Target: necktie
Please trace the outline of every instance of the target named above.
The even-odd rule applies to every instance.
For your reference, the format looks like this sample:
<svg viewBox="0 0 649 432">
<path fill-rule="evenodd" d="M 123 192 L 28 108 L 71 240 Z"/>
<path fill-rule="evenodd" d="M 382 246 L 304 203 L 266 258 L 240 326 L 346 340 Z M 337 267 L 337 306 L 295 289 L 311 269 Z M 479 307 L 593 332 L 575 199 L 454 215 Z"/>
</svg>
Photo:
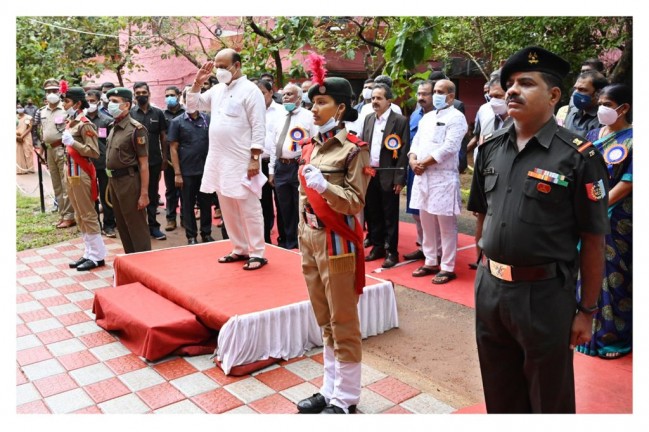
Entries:
<svg viewBox="0 0 649 432">
<path fill-rule="evenodd" d="M 286 117 L 286 120 L 283 128 L 280 134 L 279 140 L 276 144 L 276 158 L 280 160 L 282 153 L 282 147 L 284 143 L 290 125 L 291 117 L 293 114 L 293 112 L 289 112 Z"/>
</svg>

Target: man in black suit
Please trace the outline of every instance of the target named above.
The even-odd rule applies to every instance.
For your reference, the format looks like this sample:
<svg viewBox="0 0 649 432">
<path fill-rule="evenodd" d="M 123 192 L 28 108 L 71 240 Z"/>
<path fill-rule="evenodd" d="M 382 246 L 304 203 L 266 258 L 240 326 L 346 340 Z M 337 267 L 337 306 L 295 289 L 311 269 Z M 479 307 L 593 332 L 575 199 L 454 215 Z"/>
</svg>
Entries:
<svg viewBox="0 0 649 432">
<path fill-rule="evenodd" d="M 370 181 L 366 196 L 365 217 L 368 224 L 369 238 L 373 246 L 365 261 L 371 261 L 386 256 L 382 268 L 394 267 L 399 261 L 397 249 L 398 245 L 399 197 L 406 180 L 407 155 L 410 145 L 408 119 L 404 116 L 393 112 L 390 108 L 393 97 L 391 88 L 382 83 L 376 83 L 373 88 L 371 101 L 374 114 L 366 116 L 363 127 L 363 137 L 370 145 L 370 166 L 377 170 Z"/>
</svg>

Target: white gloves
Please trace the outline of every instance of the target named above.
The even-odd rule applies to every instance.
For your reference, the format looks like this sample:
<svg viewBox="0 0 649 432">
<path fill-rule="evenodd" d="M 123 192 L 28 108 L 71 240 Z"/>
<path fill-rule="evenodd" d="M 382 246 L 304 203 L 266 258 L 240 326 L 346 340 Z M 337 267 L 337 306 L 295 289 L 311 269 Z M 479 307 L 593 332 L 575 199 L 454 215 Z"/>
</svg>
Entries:
<svg viewBox="0 0 649 432">
<path fill-rule="evenodd" d="M 70 130 L 65 130 L 62 134 L 62 143 L 67 146 L 71 146 L 74 142 L 74 139 L 69 131 Z"/>
<path fill-rule="evenodd" d="M 328 182 L 323 176 L 320 170 L 311 164 L 304 165 L 303 171 L 305 178 L 307 187 L 311 188 L 315 190 L 319 193 L 323 193 L 327 188 Z"/>
</svg>

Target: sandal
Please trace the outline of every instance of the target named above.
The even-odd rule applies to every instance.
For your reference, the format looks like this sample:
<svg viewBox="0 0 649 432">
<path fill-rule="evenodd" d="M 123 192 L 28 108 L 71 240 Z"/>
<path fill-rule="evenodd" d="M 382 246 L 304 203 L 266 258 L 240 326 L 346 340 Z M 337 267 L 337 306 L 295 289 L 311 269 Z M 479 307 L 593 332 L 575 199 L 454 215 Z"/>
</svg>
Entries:
<svg viewBox="0 0 649 432">
<path fill-rule="evenodd" d="M 256 270 L 261 268 L 268 263 L 268 260 L 264 258 L 258 257 L 251 257 L 243 267 L 244 270 Z M 252 266 L 250 265 L 254 263 L 258 263 L 260 265 L 256 266 Z"/>
<path fill-rule="evenodd" d="M 430 275 L 436 274 L 441 271 L 439 266 L 430 267 L 422 266 L 421 266 L 412 273 L 413 278 L 414 277 L 422 277 Z"/>
<path fill-rule="evenodd" d="M 442 271 L 438 273 L 437 273 L 435 277 L 432 279 L 432 283 L 435 284 L 444 284 L 448 282 L 449 282 L 457 277 L 455 273 L 453 272 Z"/>
<path fill-rule="evenodd" d="M 230 263 L 240 261 L 250 260 L 248 255 L 240 255 L 233 253 L 232 253 L 218 259 L 219 264 L 220 263 Z"/>
</svg>

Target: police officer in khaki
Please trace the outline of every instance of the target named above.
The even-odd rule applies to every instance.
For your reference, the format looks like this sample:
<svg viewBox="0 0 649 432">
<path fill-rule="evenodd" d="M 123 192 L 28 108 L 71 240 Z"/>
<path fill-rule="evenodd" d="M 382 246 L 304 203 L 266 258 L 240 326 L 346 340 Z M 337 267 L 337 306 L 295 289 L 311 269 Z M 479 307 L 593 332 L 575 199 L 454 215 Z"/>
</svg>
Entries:
<svg viewBox="0 0 649 432">
<path fill-rule="evenodd" d="M 40 109 L 35 123 L 41 126 L 43 142 L 47 152 L 47 162 L 52 184 L 57 202 L 60 219 L 56 225 L 57 228 L 67 228 L 76 225 L 74 213 L 68 194 L 65 178 L 65 165 L 66 159 L 61 137 L 66 127 L 66 113 L 61 104 L 59 81 L 53 78 L 45 80 L 44 87 L 48 104 Z"/>
<path fill-rule="evenodd" d="M 63 107 L 68 115 L 66 128 L 62 135 L 61 140 L 65 147 L 66 162 L 65 169 L 65 175 L 69 197 L 75 212 L 76 221 L 83 238 L 85 247 L 83 256 L 78 260 L 69 264 L 70 268 L 75 268 L 79 271 L 86 271 L 105 265 L 106 249 L 101 235 L 101 231 L 94 205 L 98 195 L 98 187 L 95 168 L 91 160 L 99 157 L 98 135 L 93 124 L 83 113 L 83 109 L 88 107 L 85 97 L 85 90 L 80 87 L 72 87 L 68 89 L 62 89 Z"/>
<path fill-rule="evenodd" d="M 609 229 L 607 214 L 607 172 L 602 156 L 588 141 L 558 125 L 553 115 L 555 107 L 561 96 L 561 83 L 571 66 L 562 58 L 540 47 L 528 47 L 512 55 L 501 69 L 501 86 L 505 89 L 509 116 L 513 118 L 513 124 L 486 137 L 476 162 L 468 209 L 478 214 L 478 223 L 484 226 L 479 244 L 484 254 L 475 279 L 476 307 L 476 336 L 487 411 L 491 413 L 575 413 L 575 398 L 573 359 L 574 347 L 590 340 L 592 332 L 592 314 L 596 309 L 604 267 L 604 238 Z M 583 280 L 581 304 L 574 297 L 578 270 Z"/>
<path fill-rule="evenodd" d="M 146 208 L 149 202 L 148 189 L 149 176 L 148 167 L 148 137 L 146 128 L 129 115 L 133 98 L 132 90 L 117 86 L 106 93 L 109 100 L 108 111 L 115 120 L 111 131 L 107 139 L 106 158 L 107 173 L 109 178 L 109 190 L 110 202 L 113 206 L 117 227 L 125 253 L 131 253 L 151 250 L 151 243 L 147 221 Z"/>
<path fill-rule="evenodd" d="M 316 83 L 307 93 L 313 104 L 314 122 L 320 133 L 302 143 L 302 159 L 298 177 L 300 181 L 299 198 L 300 220 L 298 226 L 299 247 L 302 255 L 302 267 L 311 302 L 318 324 L 322 327 L 324 347 L 324 377 L 320 392 L 299 402 L 297 406 L 300 413 L 342 414 L 355 412 L 361 393 L 361 361 L 362 355 L 360 323 L 357 308 L 359 297 L 365 284 L 363 238 L 362 226 L 355 216 L 363 210 L 369 179 L 369 152 L 367 143 L 362 142 L 346 130 L 342 121 L 354 121 L 358 115 L 351 105 L 352 87 L 344 78 L 332 77 Z"/>
</svg>

